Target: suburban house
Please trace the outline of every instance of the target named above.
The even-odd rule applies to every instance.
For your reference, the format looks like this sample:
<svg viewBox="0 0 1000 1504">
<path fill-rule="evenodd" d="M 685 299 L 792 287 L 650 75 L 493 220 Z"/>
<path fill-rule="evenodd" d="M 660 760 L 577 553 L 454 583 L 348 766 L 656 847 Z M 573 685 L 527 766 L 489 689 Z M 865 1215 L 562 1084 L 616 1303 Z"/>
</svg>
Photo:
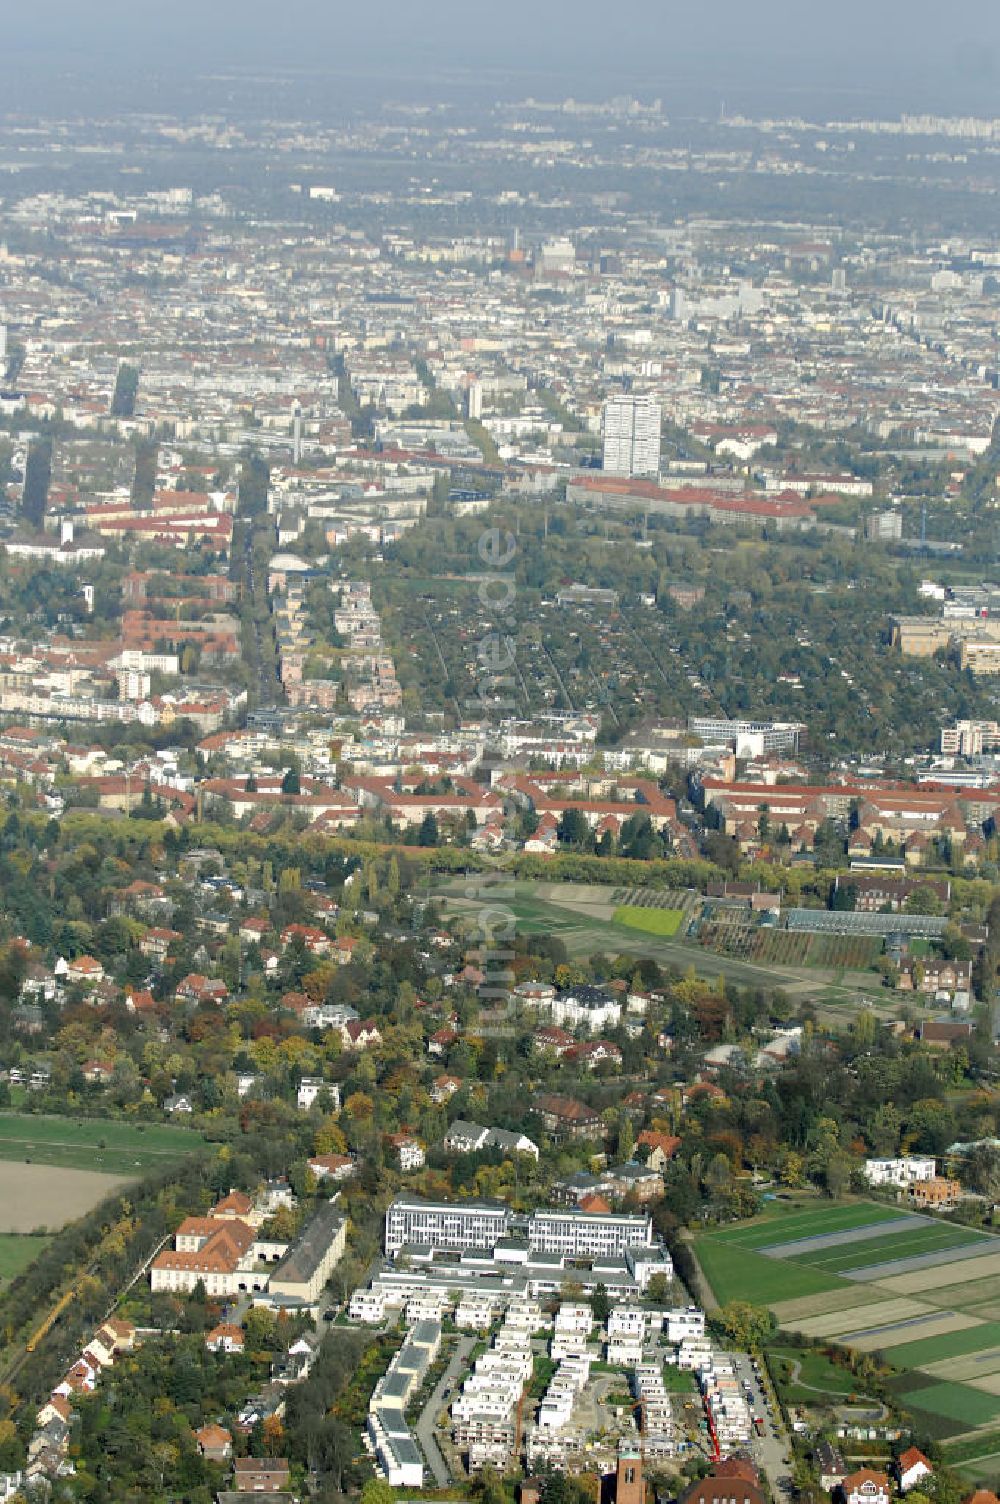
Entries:
<svg viewBox="0 0 1000 1504">
<path fill-rule="evenodd" d="M 603 1127 L 599 1113 L 577 1100 L 552 1093 L 541 1093 L 535 1097 L 532 1106 L 547 1131 L 552 1134 L 555 1140 L 595 1138 L 603 1136 Z"/>
<path fill-rule="evenodd" d="M 897 1460 L 897 1467 L 900 1491 L 906 1493 L 913 1489 L 925 1479 L 933 1475 L 933 1466 L 923 1453 L 913 1445 L 901 1454 Z"/>
<path fill-rule="evenodd" d="M 222 1352 L 230 1354 L 243 1353 L 245 1345 L 244 1334 L 240 1327 L 230 1324 L 223 1323 L 218 1325 L 208 1332 L 205 1338 L 205 1347 L 212 1352 Z"/>
<path fill-rule="evenodd" d="M 253 1494 L 282 1492 L 287 1489 L 290 1481 L 290 1469 L 287 1459 L 246 1457 L 236 1459 L 234 1463 L 234 1487 L 237 1492 Z"/>
<path fill-rule="evenodd" d="M 410 1133 L 401 1132 L 386 1136 L 386 1145 L 402 1171 L 410 1171 L 422 1168 L 426 1161 L 425 1151 L 421 1143 Z"/>
<path fill-rule="evenodd" d="M 221 1462 L 228 1461 L 232 1455 L 232 1434 L 225 1428 L 215 1424 L 207 1424 L 194 1434 L 201 1454 L 210 1461 Z"/>
<path fill-rule="evenodd" d="M 886 1474 L 872 1469 L 863 1467 L 845 1477 L 840 1488 L 843 1504 L 891 1504 L 892 1493 L 890 1481 Z"/>
</svg>

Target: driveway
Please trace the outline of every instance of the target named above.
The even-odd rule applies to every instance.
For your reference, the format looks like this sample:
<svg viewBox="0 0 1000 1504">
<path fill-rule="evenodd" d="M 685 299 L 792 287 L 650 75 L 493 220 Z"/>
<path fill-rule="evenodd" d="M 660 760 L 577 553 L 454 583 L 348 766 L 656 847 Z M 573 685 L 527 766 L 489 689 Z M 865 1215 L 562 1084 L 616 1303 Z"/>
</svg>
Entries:
<svg viewBox="0 0 1000 1504">
<path fill-rule="evenodd" d="M 445 1392 L 452 1393 L 468 1371 L 470 1356 L 477 1339 L 472 1335 L 461 1335 L 458 1339 L 453 1353 L 443 1373 L 422 1411 L 415 1428 L 416 1436 L 425 1460 L 433 1475 L 436 1487 L 445 1488 L 452 1484 L 452 1475 L 435 1435 L 437 1417 L 445 1405 Z"/>
</svg>

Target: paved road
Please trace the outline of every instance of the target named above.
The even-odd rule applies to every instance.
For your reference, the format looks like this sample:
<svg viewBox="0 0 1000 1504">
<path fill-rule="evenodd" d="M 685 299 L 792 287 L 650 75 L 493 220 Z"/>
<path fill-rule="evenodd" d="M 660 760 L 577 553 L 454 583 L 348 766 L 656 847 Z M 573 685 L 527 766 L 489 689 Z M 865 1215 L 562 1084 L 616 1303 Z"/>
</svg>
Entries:
<svg viewBox="0 0 1000 1504">
<path fill-rule="evenodd" d="M 770 1405 L 749 1356 L 734 1352 L 733 1359 L 738 1379 L 742 1384 L 751 1386 L 746 1392 L 753 1416 L 764 1417 L 764 1435 L 754 1437 L 753 1446 L 754 1458 L 762 1472 L 767 1476 L 774 1500 L 781 1500 L 785 1495 L 778 1481 L 790 1477 L 791 1473 L 789 1448 L 780 1417 Z"/>
<path fill-rule="evenodd" d="M 436 1486 L 443 1488 L 449 1487 L 453 1481 L 450 1469 L 438 1444 L 435 1432 L 435 1424 L 440 1411 L 444 1408 L 446 1391 L 449 1397 L 468 1371 L 469 1359 L 476 1340 L 473 1336 L 459 1336 L 455 1349 L 449 1362 L 418 1419 L 415 1430 L 422 1453 L 434 1477 Z"/>
</svg>

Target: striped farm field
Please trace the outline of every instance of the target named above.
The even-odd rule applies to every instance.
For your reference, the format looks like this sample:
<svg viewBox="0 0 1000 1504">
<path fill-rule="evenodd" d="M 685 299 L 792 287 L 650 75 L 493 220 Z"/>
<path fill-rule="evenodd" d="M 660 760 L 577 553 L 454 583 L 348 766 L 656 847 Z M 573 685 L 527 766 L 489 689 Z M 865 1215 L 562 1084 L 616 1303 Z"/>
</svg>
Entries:
<svg viewBox="0 0 1000 1504">
<path fill-rule="evenodd" d="M 983 1302 L 962 1300 L 963 1308 L 968 1310 L 983 1322 L 991 1322 L 1000 1321 L 1000 1301 L 994 1299 Z M 935 1292 L 943 1300 L 946 1294 L 951 1293 L 946 1290 Z M 929 1293 L 922 1296 L 925 1300 L 931 1298 Z"/>
<path fill-rule="evenodd" d="M 897 1325 L 872 1325 L 864 1329 L 843 1334 L 842 1339 L 850 1347 L 863 1352 L 883 1352 L 894 1366 L 908 1367 L 902 1364 L 896 1365 L 894 1350 L 921 1336 L 930 1343 L 936 1338 L 946 1339 L 955 1333 L 977 1325 L 972 1318 L 954 1312 L 945 1314 L 932 1310 Z"/>
<path fill-rule="evenodd" d="M 819 1317 L 844 1310 L 844 1296 L 842 1286 L 809 1296 L 780 1301 L 771 1308 L 781 1327 L 789 1331 L 799 1331 L 803 1322 Z M 893 1297 L 888 1291 L 884 1294 L 875 1286 L 870 1292 L 866 1291 L 866 1309 L 870 1311 L 879 1304 L 889 1302 Z"/>
<path fill-rule="evenodd" d="M 996 1451 L 995 1428 L 1000 1424 L 1000 1238 L 892 1204 L 856 1199 L 824 1203 L 806 1195 L 773 1201 L 754 1220 L 699 1234 L 693 1244 L 704 1274 L 720 1303 L 740 1299 L 770 1306 L 781 1328 L 819 1343 L 835 1343 L 861 1352 L 880 1353 L 894 1373 L 888 1382 L 896 1401 L 921 1433 L 942 1441 L 984 1428 L 983 1450 L 975 1455 L 976 1462 Z"/>
<path fill-rule="evenodd" d="M 1000 1453 L 992 1453 L 965 1464 L 953 1464 L 950 1455 L 946 1454 L 946 1459 L 950 1465 L 954 1466 L 968 1482 L 975 1486 L 992 1489 L 1000 1475 Z"/>
<path fill-rule="evenodd" d="M 838 1338 L 843 1334 L 867 1329 L 877 1322 L 881 1328 L 918 1318 L 928 1313 L 926 1307 L 918 1301 L 892 1300 L 874 1306 L 867 1300 L 862 1304 L 848 1304 L 842 1295 L 839 1309 L 830 1310 L 824 1314 L 799 1320 L 791 1324 L 791 1329 L 813 1338 Z M 855 1301 L 859 1292 L 855 1286 L 852 1291 Z"/>
<path fill-rule="evenodd" d="M 870 1202 L 861 1201 L 821 1205 L 798 1206 L 794 1208 L 770 1206 L 763 1215 L 748 1222 L 704 1235 L 715 1240 L 750 1248 L 764 1248 L 811 1237 L 818 1237 L 868 1226 L 876 1227 L 879 1222 L 899 1220 L 898 1208 Z"/>
<path fill-rule="evenodd" d="M 996 1384 L 1000 1382 L 1000 1348 L 995 1348 L 982 1352 L 977 1352 L 964 1358 L 948 1359 L 923 1366 L 921 1371 L 930 1377 L 943 1380 L 972 1383 L 974 1387 L 982 1388 L 989 1392 L 997 1392 Z"/>
<path fill-rule="evenodd" d="M 966 1384 L 941 1382 L 920 1382 L 895 1387 L 895 1400 L 912 1415 L 920 1427 L 936 1437 L 945 1437 L 993 1423 L 1000 1414 L 1000 1396 L 987 1394 Z"/>
<path fill-rule="evenodd" d="M 893 1362 L 899 1366 L 917 1368 L 1000 1347 L 1000 1323 L 992 1322 L 980 1323 L 956 1331 L 946 1337 L 939 1337 L 927 1340 L 915 1340 L 899 1347 L 893 1352 Z"/>
<path fill-rule="evenodd" d="M 969 1284 L 968 1301 L 976 1300 L 984 1291 L 986 1283 L 1000 1276 L 1000 1252 L 956 1261 L 952 1264 L 937 1265 L 879 1278 L 881 1288 L 891 1289 L 902 1294 L 920 1294 L 929 1299 L 930 1292 L 961 1284 Z M 948 1299 L 965 1301 L 965 1292 L 951 1292 Z"/>
<path fill-rule="evenodd" d="M 920 1290 L 920 1299 L 935 1305 L 958 1305 L 965 1311 L 973 1310 L 985 1321 L 997 1321 L 997 1312 L 1000 1308 L 1000 1279 L 994 1276 L 991 1280 L 951 1280 L 946 1284 L 937 1283 L 925 1290 Z M 971 1259 L 961 1267 L 966 1269 L 969 1263 L 979 1263 L 978 1259 Z"/>
<path fill-rule="evenodd" d="M 796 1253 L 789 1256 L 790 1261 L 834 1273 L 846 1272 L 925 1254 L 944 1252 L 982 1240 L 981 1234 L 945 1223 L 928 1222 L 922 1226 L 916 1224 L 910 1229 L 895 1232 L 884 1237 L 873 1237 L 842 1247 L 825 1247 L 806 1253 Z"/>
</svg>

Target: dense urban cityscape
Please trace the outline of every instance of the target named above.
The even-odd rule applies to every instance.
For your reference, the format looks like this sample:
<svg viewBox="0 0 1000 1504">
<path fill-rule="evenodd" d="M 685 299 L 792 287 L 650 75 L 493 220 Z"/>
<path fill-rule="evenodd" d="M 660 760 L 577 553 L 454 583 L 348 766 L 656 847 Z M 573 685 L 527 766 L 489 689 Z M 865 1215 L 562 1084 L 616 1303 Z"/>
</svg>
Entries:
<svg viewBox="0 0 1000 1504">
<path fill-rule="evenodd" d="M 333 65 L 301 63 L 229 60 L 211 27 L 189 71 L 121 72 L 111 6 L 99 0 L 109 54 L 88 74 L 78 39 L 37 54 L 28 17 L 0 77 L 0 1501 L 472 1501 L 487 1504 L 996 1504 L 1000 1476 L 1000 576 L 1000 120 L 975 69 L 954 96 L 912 85 L 902 47 L 892 109 L 861 86 L 835 97 L 832 60 L 813 93 L 732 82 L 746 55 L 733 39 L 701 91 L 647 58 L 609 41 L 607 80 L 574 66 L 468 68 L 432 19 L 409 64 L 388 46 Z"/>
</svg>

